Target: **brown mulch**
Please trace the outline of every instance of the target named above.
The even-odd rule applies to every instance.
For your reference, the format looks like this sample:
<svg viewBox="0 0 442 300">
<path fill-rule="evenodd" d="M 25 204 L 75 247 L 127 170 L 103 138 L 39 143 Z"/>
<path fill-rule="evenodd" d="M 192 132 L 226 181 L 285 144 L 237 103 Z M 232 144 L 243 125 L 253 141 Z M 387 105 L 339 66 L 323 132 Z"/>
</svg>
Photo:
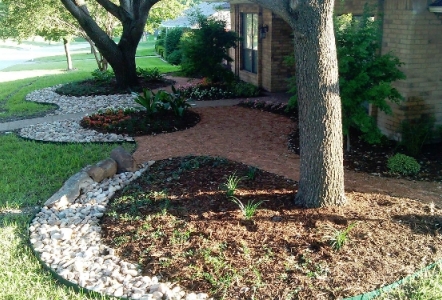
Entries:
<svg viewBox="0 0 442 300">
<path fill-rule="evenodd" d="M 294 180 L 299 180 L 299 156 L 288 149 L 288 136 L 296 124 L 286 117 L 267 112 L 234 106 L 236 107 L 214 107 L 193 109 L 201 115 L 201 121 L 194 127 L 187 130 L 163 135 L 136 137 L 138 147 L 134 154 L 135 159 L 139 162 L 189 155 L 204 155 L 221 156 L 235 161 L 239 161 Z M 365 193 L 378 193 L 398 197 L 408 198 L 429 203 L 433 202 L 438 206 L 442 207 L 442 182 L 411 181 L 406 179 L 386 178 L 346 169 L 345 178 L 346 190 Z"/>
<path fill-rule="evenodd" d="M 254 170 L 246 165 L 221 158 L 202 156 L 158 160 L 145 175 L 116 196 L 102 222 L 104 242 L 116 249 L 122 258 L 140 264 L 146 276 L 160 275 L 164 280 L 175 282 L 189 291 L 209 292 L 216 299 L 333 299 L 358 295 L 388 284 L 406 276 L 442 257 L 441 210 L 420 202 L 378 194 L 352 192 L 347 194 L 349 202 L 347 206 L 338 208 L 304 209 L 295 207 L 292 201 L 297 189 L 297 182 L 265 171 Z M 262 202 L 250 220 L 246 220 L 238 205 L 226 193 L 226 185 L 230 176 L 241 178 L 233 196 L 244 205 Z M 341 248 L 332 245 L 337 233 L 352 227 Z"/>
<path fill-rule="evenodd" d="M 441 258 L 441 184 L 436 182 L 417 182 L 404 179 L 386 178 L 346 170 L 347 206 L 338 208 L 302 209 L 293 206 L 292 200 L 296 192 L 299 175 L 299 156 L 288 150 L 287 137 L 295 125 L 290 119 L 270 113 L 239 107 L 195 108 L 201 117 L 201 122 L 187 130 L 153 136 L 136 137 L 138 147 L 134 155 L 138 162 L 157 160 L 149 172 L 122 193 L 116 195 L 107 214 L 103 219 L 103 238 L 124 258 L 141 264 L 146 275 L 160 275 L 167 280 L 177 282 L 188 290 L 208 292 L 216 299 L 333 299 L 361 294 L 391 283 Z M 251 221 L 246 221 L 237 205 L 227 196 L 223 188 L 230 174 L 241 178 L 234 196 L 243 203 L 263 201 Z M 354 224 L 343 247 L 339 250 L 333 249 L 332 242 L 337 232 L 342 232 Z M 249 165 L 259 168 L 254 179 L 246 178 L 250 171 Z M 204 156 L 182 158 L 187 155 Z"/>
</svg>

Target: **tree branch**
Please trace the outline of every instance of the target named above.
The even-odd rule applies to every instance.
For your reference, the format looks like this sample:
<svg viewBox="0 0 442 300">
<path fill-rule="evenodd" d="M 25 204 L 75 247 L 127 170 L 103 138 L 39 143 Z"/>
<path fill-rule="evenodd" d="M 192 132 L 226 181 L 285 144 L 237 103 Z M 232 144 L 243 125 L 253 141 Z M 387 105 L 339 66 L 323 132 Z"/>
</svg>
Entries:
<svg viewBox="0 0 442 300">
<path fill-rule="evenodd" d="M 122 11 L 121 6 L 119 6 L 115 4 L 108 0 L 94 0 L 98 3 L 107 11 L 117 18 L 119 20 L 122 22 L 123 22 L 125 16 L 122 15 Z"/>
</svg>

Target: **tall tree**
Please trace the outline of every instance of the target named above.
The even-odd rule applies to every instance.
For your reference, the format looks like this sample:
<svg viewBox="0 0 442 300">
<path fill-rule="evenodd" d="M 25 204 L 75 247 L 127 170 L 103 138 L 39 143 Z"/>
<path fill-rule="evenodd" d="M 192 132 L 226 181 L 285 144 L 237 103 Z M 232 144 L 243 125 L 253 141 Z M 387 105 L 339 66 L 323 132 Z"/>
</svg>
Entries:
<svg viewBox="0 0 442 300">
<path fill-rule="evenodd" d="M 138 44 L 143 34 L 150 8 L 160 0 L 119 0 L 119 5 L 107 0 L 94 0 L 101 6 L 120 21 L 123 28 L 121 37 L 118 44 L 112 40 L 103 29 L 99 26 L 90 13 L 88 6 L 85 0 L 60 0 L 66 8 L 75 18 L 104 57 L 112 67 L 116 76 L 117 84 L 124 88 L 129 88 L 138 84 L 136 70 L 135 55 Z"/>
<path fill-rule="evenodd" d="M 298 98 L 299 114 L 300 146 L 300 179 L 298 192 L 295 199 L 296 204 L 306 207 L 316 207 L 344 205 L 346 201 L 344 189 L 343 151 L 341 104 L 339 93 L 338 69 L 333 21 L 334 0 L 251 0 L 281 16 L 293 28 L 294 38 L 294 51 Z"/>
</svg>

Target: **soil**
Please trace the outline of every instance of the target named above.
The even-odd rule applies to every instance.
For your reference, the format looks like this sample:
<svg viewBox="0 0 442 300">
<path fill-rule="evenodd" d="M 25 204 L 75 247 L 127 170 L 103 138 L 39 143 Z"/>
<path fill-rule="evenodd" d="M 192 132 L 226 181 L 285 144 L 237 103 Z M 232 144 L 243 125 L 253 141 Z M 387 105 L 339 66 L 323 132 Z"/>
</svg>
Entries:
<svg viewBox="0 0 442 300">
<path fill-rule="evenodd" d="M 292 201 L 297 189 L 297 181 L 220 157 L 189 156 L 158 160 L 149 171 L 115 196 L 102 220 L 103 238 L 108 245 L 115 248 L 122 258 L 140 264 L 145 275 L 160 275 L 163 280 L 176 282 L 187 290 L 207 292 L 216 299 L 334 299 L 358 295 L 376 289 L 406 276 L 442 257 L 442 241 L 441 237 L 442 211 L 433 205 L 378 193 L 347 192 L 349 204 L 344 207 L 312 209 L 302 209 L 295 206 Z M 261 203 L 251 219 L 247 220 L 234 199 L 244 204 Z M 240 178 L 232 198 L 227 195 L 226 186 L 229 180 Z M 338 237 L 344 241 L 340 248 Z"/>
</svg>

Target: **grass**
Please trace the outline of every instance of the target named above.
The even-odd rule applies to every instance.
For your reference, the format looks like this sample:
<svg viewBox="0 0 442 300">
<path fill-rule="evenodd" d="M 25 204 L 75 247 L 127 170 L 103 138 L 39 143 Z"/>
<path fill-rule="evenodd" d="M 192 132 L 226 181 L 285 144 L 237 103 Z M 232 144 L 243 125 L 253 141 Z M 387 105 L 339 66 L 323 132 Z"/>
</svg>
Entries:
<svg viewBox="0 0 442 300">
<path fill-rule="evenodd" d="M 27 225 L 32 217 L 32 213 L 2 213 L 10 209 L 25 209 L 30 207 L 39 206 L 59 188 L 65 180 L 86 165 L 107 157 L 114 146 L 93 144 L 72 144 L 68 145 L 39 143 L 22 140 L 13 135 L 0 135 L 0 162 L 2 169 L 0 180 L 0 262 L 0 299 L 79 299 L 106 299 L 103 297 L 74 292 L 71 288 L 58 284 L 47 271 L 43 269 L 28 246 Z M 80 61 L 83 54 L 78 54 L 78 62 L 74 62 L 74 66 L 83 68 L 73 72 L 41 77 L 33 77 L 5 82 L 0 82 L 0 118 L 15 116 L 26 116 L 47 110 L 48 106 L 24 102 L 24 96 L 31 91 L 61 83 L 80 80 L 90 77 L 90 72 L 95 68 L 94 64 L 83 65 Z M 438 266 L 424 274 L 389 293 L 382 295 L 377 299 L 439 299 L 442 292 L 442 268 Z M 218 277 L 217 271 L 223 268 L 230 269 L 221 255 L 214 254 L 209 250 L 206 257 L 214 266 L 212 272 L 202 272 L 201 276 L 217 281 L 217 286 L 221 289 L 238 275 L 231 271 L 226 278 Z M 54 71 L 55 67 L 64 68 L 64 62 L 57 62 L 57 57 L 50 59 L 43 59 L 35 64 L 27 64 L 9 68 L 9 72 L 22 72 L 40 70 Z M 163 72 L 175 71 L 176 67 L 169 66 L 160 61 L 149 58 L 139 58 L 140 67 L 160 66 Z M 47 43 L 30 42 L 33 46 Z M 132 149 L 133 145 L 125 144 L 126 148 Z M 143 53 L 149 53 L 150 49 L 146 48 Z M 257 281 L 261 275 L 257 274 Z"/>
<path fill-rule="evenodd" d="M 0 179 L 0 259 L 2 263 L 0 267 L 0 299 L 101 299 L 75 292 L 68 288 L 56 283 L 49 273 L 43 270 L 27 245 L 27 225 L 32 217 L 30 213 L 2 214 L 3 211 L 11 209 L 25 209 L 31 206 L 39 206 L 57 190 L 65 180 L 86 165 L 94 163 L 107 157 L 114 145 L 86 144 L 73 144 L 69 145 L 45 144 L 22 140 L 13 135 L 0 135 L 0 145 L 2 172 Z M 125 143 L 124 148 L 133 149 L 134 145 Z"/>
<path fill-rule="evenodd" d="M 442 264 L 440 263 L 435 265 L 435 267 L 412 279 L 405 282 L 405 284 L 396 289 L 392 290 L 391 292 L 385 293 L 375 299 L 382 300 L 391 300 L 395 299 L 402 300 L 410 299 L 417 300 L 433 300 L 440 299 L 442 294 Z"/>
<path fill-rule="evenodd" d="M 0 121 L 16 116 L 22 116 L 29 117 L 46 111 L 52 108 L 53 106 L 42 104 L 25 102 L 25 96 L 31 91 L 59 84 L 83 80 L 91 77 L 91 72 L 97 68 L 93 55 L 83 53 L 73 54 L 73 66 L 77 70 L 66 72 L 66 63 L 63 56 L 53 56 L 35 59 L 35 63 L 28 63 L 12 66 L 0 71 Z M 171 65 L 156 57 L 136 57 L 137 66 L 143 68 L 157 68 L 163 73 L 178 71 L 179 67 Z M 154 47 L 153 39 L 140 44 L 139 50 L 142 55 L 150 52 Z M 10 81 L 15 77 L 19 78 L 26 77 L 26 78 Z M 88 57 L 91 59 L 84 59 Z"/>
</svg>

